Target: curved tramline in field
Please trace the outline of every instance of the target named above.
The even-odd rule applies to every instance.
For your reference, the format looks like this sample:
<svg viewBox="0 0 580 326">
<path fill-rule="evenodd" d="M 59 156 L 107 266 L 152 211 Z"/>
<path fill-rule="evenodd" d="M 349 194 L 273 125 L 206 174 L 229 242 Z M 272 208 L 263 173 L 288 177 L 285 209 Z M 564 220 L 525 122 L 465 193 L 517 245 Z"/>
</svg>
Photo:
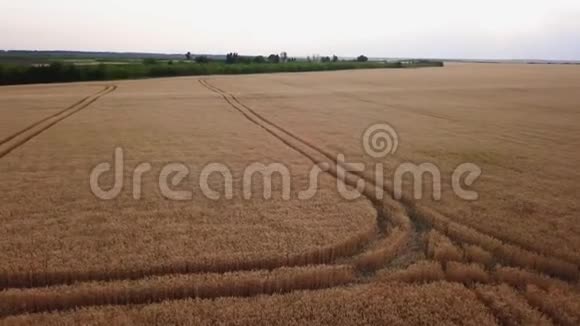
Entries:
<svg viewBox="0 0 580 326">
<path fill-rule="evenodd" d="M 221 274 L 202 274 L 170 275 L 159 277 L 152 277 L 135 280 L 124 280 L 105 282 L 88 282 L 69 285 L 27 289 L 10 289 L 0 292 L 0 318 L 19 314 L 69 310 L 93 306 L 150 304 L 156 302 L 193 298 L 211 299 L 222 297 L 251 297 L 261 295 L 281 294 L 299 290 L 318 290 L 353 283 L 356 278 L 355 272 L 351 266 L 341 265 L 328 266 L 324 265 L 314 265 L 305 267 L 290 267 L 267 271 L 263 270 Z"/>
<path fill-rule="evenodd" d="M 21 288 L 32 288 L 72 284 L 80 282 L 85 282 L 129 280 L 137 280 L 149 277 L 169 275 L 217 273 L 228 273 L 260 270 L 269 271 L 284 267 L 296 267 L 312 265 L 334 264 L 337 259 L 354 256 L 363 249 L 365 245 L 377 235 L 377 230 L 374 226 L 368 230 L 364 230 L 346 241 L 328 247 L 314 249 L 308 252 L 299 254 L 274 257 L 265 257 L 261 259 L 238 262 L 234 261 L 214 261 L 206 263 L 184 262 L 163 266 L 153 266 L 148 269 L 128 269 L 120 268 L 116 270 L 107 269 L 103 270 L 50 272 L 32 273 L 20 273 L 16 274 L 0 273 L 0 289 Z"/>
<path fill-rule="evenodd" d="M 465 76 L 465 66 L 451 67 L 449 77 L 454 75 L 464 84 L 458 85 L 457 81 L 440 79 L 436 72 L 417 75 L 429 75 L 437 81 L 427 79 L 421 81 L 396 73 L 396 79 L 378 75 L 365 81 L 365 88 L 347 88 L 346 82 L 353 83 L 357 81 L 346 78 L 335 83 L 325 83 L 313 77 L 311 83 L 299 83 L 291 76 L 276 76 L 268 80 L 276 90 L 276 83 L 293 86 L 289 92 L 293 93 L 303 89 L 308 89 L 305 95 L 321 93 L 339 96 L 349 102 L 347 108 L 339 107 L 344 114 L 348 113 L 355 123 L 388 114 L 388 120 L 397 122 L 418 136 L 414 156 L 438 162 L 465 157 L 483 165 L 487 170 L 501 168 L 507 170 L 509 176 L 516 179 L 543 168 L 534 166 L 527 171 L 523 170 L 528 164 L 521 159 L 543 153 L 536 149 L 546 149 L 547 142 L 552 147 L 565 143 L 557 141 L 563 134 L 556 135 L 551 124 L 566 125 L 568 142 L 575 143 L 577 135 L 562 119 L 574 120 L 573 100 L 567 85 L 558 82 L 557 75 L 568 75 L 573 72 L 560 67 L 543 67 L 533 68 L 515 65 L 505 69 L 490 64 L 473 68 L 496 78 L 507 70 L 516 73 L 505 82 L 509 84 L 520 78 L 517 74 L 537 74 L 553 80 L 551 86 L 547 86 L 547 82 L 532 86 L 544 90 L 532 96 L 524 92 L 527 88 L 519 84 L 508 92 L 504 85 L 481 85 L 479 80 Z M 578 245 L 571 241 L 559 246 L 559 237 L 545 236 L 541 227 L 537 227 L 533 235 L 527 232 L 518 233 L 506 226 L 502 228 L 490 228 L 488 223 L 482 223 L 481 219 L 488 218 L 484 214 L 466 218 L 465 214 L 451 210 L 452 203 L 436 205 L 409 201 L 409 206 L 417 206 L 421 217 L 443 216 L 460 223 L 479 234 L 489 235 L 509 247 L 525 249 L 528 262 L 517 262 L 521 264 L 542 266 L 542 271 L 573 279 L 580 262 L 580 257 L 572 250 Z M 516 205 L 531 206 L 529 211 L 506 211 L 506 205 L 498 212 L 488 212 L 490 216 L 501 214 L 511 214 L 517 216 L 531 213 L 534 220 L 531 224 L 544 226 L 543 221 L 565 217 L 568 224 L 575 215 L 565 208 L 551 212 L 548 204 L 543 212 L 534 214 L 533 203 L 522 197 Z M 553 158 L 543 164 L 550 166 L 552 180 L 542 180 L 555 184 L 554 180 L 561 180 L 560 175 L 576 175 L 564 164 L 553 162 Z M 271 98 L 269 106 L 290 105 L 298 116 L 315 108 L 307 104 L 301 109 L 292 98 Z M 525 151 L 526 155 L 510 160 L 503 156 L 503 147 L 495 144 L 496 139 L 503 144 L 507 138 L 518 141 L 507 146 L 513 151 Z M 494 128 L 496 115 L 503 115 L 497 109 L 505 105 L 507 109 L 503 127 Z M 257 108 L 261 101 L 250 87 L 243 87 L 247 97 Z M 439 144 L 444 140 L 461 144 L 457 150 L 441 149 Z M 429 145 L 420 138 L 425 135 L 421 128 L 427 128 L 429 133 L 438 134 Z M 451 140 L 441 135 L 447 133 L 461 133 L 466 141 Z M 481 148 L 465 148 L 476 143 L 483 139 L 492 144 Z M 547 115 L 548 111 L 539 110 L 540 106 L 561 112 L 557 118 Z M 353 109 L 360 106 L 370 109 L 361 111 L 362 119 L 352 115 Z M 289 109 L 275 118 L 295 118 Z M 494 92 L 509 93 L 510 97 L 493 97 Z M 569 150 L 557 148 L 549 151 L 560 155 Z M 507 249 L 499 254 L 510 260 Z M 503 195 L 509 197 L 509 186 L 505 186 Z M 488 194 L 487 207 L 492 206 L 489 199 L 498 200 Z M 463 210 L 470 210 L 469 203 L 462 203 Z M 530 110 L 526 116 L 520 116 L 525 107 Z M 520 185 L 530 187 L 524 180 L 517 180 Z M 259 110 L 265 112 L 270 111 L 266 105 Z M 519 116 L 519 122 L 512 121 L 514 116 Z M 511 253 L 510 256 L 522 256 L 521 253 Z M 550 238 L 548 247 L 544 238 Z M 546 213 L 550 218 L 541 219 Z M 537 264 L 531 260 L 544 261 Z M 489 112 L 482 117 L 481 112 Z M 570 202 L 567 207 L 575 207 Z M 525 227 L 525 223 L 520 223 L 520 227 Z"/>
<path fill-rule="evenodd" d="M 568 279 L 575 280 L 578 276 L 577 266 L 556 258 L 548 257 L 522 249 L 510 244 L 503 244 L 494 238 L 454 222 L 424 206 L 417 206 L 409 197 L 403 197 L 402 202 L 406 205 L 406 210 L 412 217 L 439 229 L 455 239 L 482 246 L 493 253 L 504 262 L 522 267 L 536 269 L 542 272 Z M 269 120 L 238 100 L 235 96 L 226 92 L 221 89 L 210 84 L 206 81 L 200 80 L 202 84 L 223 97 L 228 103 L 254 122 L 265 128 L 251 117 L 253 116 L 321 154 L 338 165 L 346 163 L 333 161 L 335 156 L 315 145 L 297 136 L 293 133 Z M 352 172 L 369 183 L 374 186 L 373 180 L 362 173 Z M 388 193 L 393 194 L 393 186 L 387 183 L 383 187 Z M 457 232 L 450 232 L 450 226 L 456 225 Z M 246 109 L 249 113 L 244 112 L 241 108 Z M 355 170 L 345 166 L 350 171 Z M 232 101 L 239 105 L 234 105 Z"/>
<path fill-rule="evenodd" d="M 491 237 L 503 242 L 503 245 L 525 250 L 524 256 L 533 256 L 532 260 L 543 261 L 535 265 L 546 266 L 550 265 L 552 267 L 541 267 L 543 272 L 560 274 L 561 276 L 574 278 L 574 268 L 580 268 L 579 259 L 570 259 L 558 252 L 551 257 L 544 252 L 539 251 L 531 246 L 520 243 L 506 237 L 487 233 L 479 228 L 475 225 L 463 225 L 462 227 L 468 228 L 480 234 Z M 366 98 L 342 91 L 336 91 L 332 90 L 331 93 L 341 97 L 371 104 L 382 109 L 386 108 L 399 110 L 403 109 L 406 113 L 410 113 L 448 121 L 456 122 L 452 117 L 430 112 L 426 112 L 411 106 L 406 106 L 399 104 L 395 105 Z M 443 216 L 442 214 L 429 207 L 415 203 L 412 199 L 406 198 L 401 198 L 409 209 L 417 211 L 417 217 L 427 224 L 434 220 L 453 220 L 449 217 Z M 393 194 L 393 186 L 387 182 L 384 187 L 386 191 Z M 332 153 L 326 151 L 322 148 L 317 149 L 330 158 L 334 157 Z M 368 180 L 373 178 L 364 174 L 365 173 L 352 172 L 363 178 Z M 297 137 L 280 126 L 276 126 L 292 137 Z M 283 80 L 282 84 L 297 87 L 299 86 Z M 500 252 L 499 255 L 503 255 L 506 260 L 510 259 L 505 252 Z M 261 115 L 263 120 L 273 125 L 273 123 Z M 301 140 L 310 146 L 315 146 L 303 139 Z M 527 146 L 531 144 L 521 143 L 520 145 Z M 521 263 L 526 264 L 530 267 L 532 263 Z M 234 100 L 236 100 L 235 96 L 231 95 Z M 248 110 L 253 111 L 251 108 L 247 107 Z M 256 115 L 260 114 L 254 111 Z"/>
<path fill-rule="evenodd" d="M 107 86 L 102 90 L 92 95 L 85 97 L 72 105 L 37 122 L 5 138 L 0 141 L 0 159 L 14 150 L 58 123 L 63 120 L 84 109 L 85 109 L 102 97 L 116 90 L 117 86 L 113 85 L 111 86 Z"/>
<path fill-rule="evenodd" d="M 388 221 L 395 227 L 391 233 L 396 235 L 394 242 L 389 240 L 378 242 L 382 245 L 356 258 L 354 264 L 360 271 L 373 271 L 396 257 L 397 253 L 407 246 L 412 234 L 416 236 L 415 230 L 404 208 L 397 202 L 389 198 L 377 198 L 377 186 L 372 180 L 366 180 L 362 194 L 374 203 L 377 213 L 377 224 L 384 229 Z M 234 96 L 210 84 L 205 80 L 199 80 L 199 83 L 219 95 L 233 108 L 239 112 L 250 121 L 281 141 L 290 148 L 305 156 L 316 165 L 328 164 L 327 172 L 344 183 L 356 188 L 361 176 L 350 172 L 337 160 L 316 146 L 301 139 L 288 131 L 269 121 L 241 102 Z M 304 146 L 315 153 L 310 154 Z M 290 136 L 289 140 L 286 136 Z"/>
<path fill-rule="evenodd" d="M 407 214 L 422 223 L 427 223 L 461 242 L 465 241 L 480 246 L 492 252 L 504 262 L 522 267 L 530 268 L 564 278 L 574 280 L 578 278 L 578 268 L 575 264 L 553 257 L 549 257 L 520 248 L 509 243 L 505 244 L 488 235 L 457 223 L 425 206 L 416 203 L 406 195 L 401 201 Z M 222 90 L 210 84 L 204 80 L 199 80 L 201 84 L 222 96 L 229 104 L 251 120 L 253 116 L 290 137 L 321 154 L 334 163 L 341 166 L 368 183 L 374 186 L 373 178 L 348 166 L 348 163 L 336 161 L 336 156 L 274 123 L 241 102 L 233 95 Z M 383 189 L 392 196 L 394 196 L 393 186 L 386 181 L 383 185 Z M 456 226 L 457 232 L 449 232 L 449 225 Z M 241 109 L 247 110 L 247 114 Z M 232 104 L 237 102 L 238 106 Z"/>
</svg>

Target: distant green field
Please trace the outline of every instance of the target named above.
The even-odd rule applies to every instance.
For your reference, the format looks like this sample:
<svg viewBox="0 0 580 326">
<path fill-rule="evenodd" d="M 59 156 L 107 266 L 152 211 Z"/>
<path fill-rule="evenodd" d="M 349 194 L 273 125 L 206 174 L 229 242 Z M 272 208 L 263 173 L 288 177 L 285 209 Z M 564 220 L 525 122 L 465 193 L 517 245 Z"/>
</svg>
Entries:
<svg viewBox="0 0 580 326">
<path fill-rule="evenodd" d="M 307 62 L 303 61 L 283 63 L 245 63 L 227 64 L 223 62 L 213 62 L 200 64 L 188 61 L 154 60 L 152 64 L 148 64 L 143 61 L 133 59 L 115 60 L 109 58 L 105 60 L 93 59 L 81 59 L 67 58 L 60 61 L 49 63 L 37 62 L 29 62 L 29 64 L 20 64 L 12 63 L 0 65 L 0 85 L 65 82 L 109 80 L 132 79 L 159 77 L 208 75 L 223 74 L 243 74 L 316 71 L 355 69 L 401 68 L 429 66 L 443 66 L 443 62 L 429 61 L 417 61 L 405 63 L 397 62 L 362 62 L 344 61 L 323 63 L 319 62 Z"/>
<path fill-rule="evenodd" d="M 83 65 L 93 65 L 101 63 L 108 64 L 120 64 L 139 63 L 143 61 L 140 59 L 106 58 L 80 58 L 62 57 L 64 58 L 56 57 L 45 57 L 23 56 L 0 56 L 0 65 L 12 65 L 35 66 L 48 65 L 52 63 L 58 62 L 66 64 Z"/>
</svg>

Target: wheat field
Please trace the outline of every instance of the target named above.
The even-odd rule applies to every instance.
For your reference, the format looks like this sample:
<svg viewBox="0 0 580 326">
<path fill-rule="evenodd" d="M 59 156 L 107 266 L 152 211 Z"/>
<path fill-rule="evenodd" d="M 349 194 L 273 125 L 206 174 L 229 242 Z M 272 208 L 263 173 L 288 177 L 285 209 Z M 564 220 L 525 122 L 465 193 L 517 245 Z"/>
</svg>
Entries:
<svg viewBox="0 0 580 326">
<path fill-rule="evenodd" d="M 329 325 L 371 324 L 576 325 L 580 324 L 580 228 L 578 220 L 580 121 L 580 67 L 568 65 L 450 64 L 443 68 L 389 69 L 257 75 L 170 78 L 124 81 L 0 87 L 0 325 L 64 324 Z M 90 173 L 100 163 L 113 161 L 116 147 L 123 150 L 123 188 L 112 200 L 99 200 L 91 190 Z M 360 143 L 366 127 L 383 122 L 393 127 L 399 136 L 398 150 L 387 157 L 372 158 Z M 441 180 L 423 179 L 423 198 L 414 197 L 413 179 L 403 178 L 403 196 L 395 196 L 394 173 L 401 164 L 430 162 L 441 170 Z M 292 182 L 287 196 L 283 177 L 273 176 L 270 199 L 261 197 L 267 187 L 256 177 L 249 185 L 251 198 L 244 197 L 245 169 L 253 163 L 285 165 Z M 478 194 L 477 200 L 460 199 L 452 188 L 452 174 L 457 165 L 468 162 L 481 167 L 481 177 L 469 188 Z M 189 175 L 172 189 L 188 193 L 181 201 L 169 198 L 159 186 L 160 175 L 169 162 L 189 167 Z M 212 200 L 200 188 L 203 169 L 214 162 L 231 170 L 232 196 L 226 199 L 227 185 L 219 174 L 208 175 L 207 183 L 221 198 Z M 311 183 L 313 166 L 327 166 L 317 178 L 317 191 L 310 199 L 299 198 Z M 135 168 L 146 162 L 151 167 L 142 177 L 139 198 L 135 199 Z M 115 177 L 110 172 L 100 179 L 104 189 L 115 186 Z M 348 199 L 340 194 L 338 183 L 359 197 Z M 385 175 L 375 178 L 375 165 L 382 164 Z M 441 199 L 434 199 L 433 185 L 441 185 Z M 365 163 L 362 171 L 347 171 L 356 163 Z"/>
</svg>

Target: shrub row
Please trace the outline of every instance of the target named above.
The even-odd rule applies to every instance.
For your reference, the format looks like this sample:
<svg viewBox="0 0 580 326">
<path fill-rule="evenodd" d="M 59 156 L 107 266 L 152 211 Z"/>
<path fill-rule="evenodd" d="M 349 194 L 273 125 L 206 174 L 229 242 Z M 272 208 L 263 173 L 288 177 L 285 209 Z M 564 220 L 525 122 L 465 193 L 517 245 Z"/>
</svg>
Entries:
<svg viewBox="0 0 580 326">
<path fill-rule="evenodd" d="M 391 68 L 434 66 L 441 66 L 442 62 L 425 62 L 403 65 L 399 62 L 393 63 L 371 62 L 337 62 L 331 63 L 309 62 L 293 62 L 273 64 L 263 63 L 241 64 L 228 64 L 216 62 L 204 64 L 188 63 L 176 63 L 171 65 L 159 63 L 149 64 L 135 63 L 123 64 L 77 65 L 55 62 L 48 65 L 35 66 L 15 65 L 0 65 L 0 85 L 83 81 L 113 80 L 124 79 L 135 79 L 153 77 L 166 77 L 223 74 L 243 74 L 316 71 L 358 69 Z"/>
</svg>

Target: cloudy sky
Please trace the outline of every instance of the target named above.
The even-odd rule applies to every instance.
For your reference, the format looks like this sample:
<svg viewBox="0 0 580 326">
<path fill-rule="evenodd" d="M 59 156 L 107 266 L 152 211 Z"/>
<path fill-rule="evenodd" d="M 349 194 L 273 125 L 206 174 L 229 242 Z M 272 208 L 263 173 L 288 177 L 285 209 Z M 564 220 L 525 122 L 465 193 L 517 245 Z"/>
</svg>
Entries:
<svg viewBox="0 0 580 326">
<path fill-rule="evenodd" d="M 502 0 L 380 1 L 362 0 L 352 1 L 300 0 L 288 1 L 226 0 L 217 1 L 175 0 L 156 1 L 118 0 L 81 1 L 77 0 L 0 0 L 0 49 L 42 49 L 121 51 L 219 53 L 234 51 L 244 54 L 264 54 L 286 50 L 291 56 L 304 56 L 312 54 L 350 56 L 362 54 L 375 57 L 497 58 L 580 59 L 580 0 Z"/>
</svg>

